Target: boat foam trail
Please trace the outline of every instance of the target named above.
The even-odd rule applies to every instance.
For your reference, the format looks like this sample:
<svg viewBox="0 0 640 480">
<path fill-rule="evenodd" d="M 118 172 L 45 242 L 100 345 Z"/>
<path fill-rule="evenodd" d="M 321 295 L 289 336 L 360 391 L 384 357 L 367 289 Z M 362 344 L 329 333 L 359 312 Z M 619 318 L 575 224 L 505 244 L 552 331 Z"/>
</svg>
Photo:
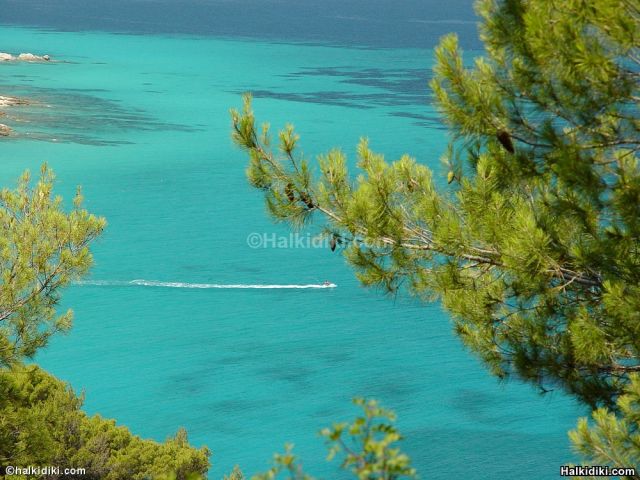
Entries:
<svg viewBox="0 0 640 480">
<path fill-rule="evenodd" d="M 155 281 L 140 279 L 130 281 L 100 280 L 91 280 L 74 282 L 76 285 L 85 286 L 132 286 L 153 287 L 176 288 L 199 289 L 316 289 L 335 288 L 338 286 L 334 283 L 326 284 L 219 284 L 199 283 L 169 282 Z"/>
</svg>

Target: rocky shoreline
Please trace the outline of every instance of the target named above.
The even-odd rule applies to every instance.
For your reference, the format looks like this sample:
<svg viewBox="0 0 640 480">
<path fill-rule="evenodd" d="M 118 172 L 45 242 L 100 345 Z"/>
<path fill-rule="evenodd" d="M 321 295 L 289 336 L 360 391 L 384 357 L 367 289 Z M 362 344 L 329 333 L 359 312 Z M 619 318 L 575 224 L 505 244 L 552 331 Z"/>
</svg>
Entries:
<svg viewBox="0 0 640 480">
<path fill-rule="evenodd" d="M 48 55 L 37 55 L 30 53 L 22 53 L 15 55 L 4 52 L 0 52 L 0 62 L 27 62 L 31 63 L 42 62 L 47 62 L 51 61 L 51 57 Z M 0 95 L 0 118 L 6 114 L 1 109 L 8 107 L 23 105 L 27 105 L 31 103 L 30 101 L 22 98 Z M 13 133 L 13 129 L 6 124 L 0 123 L 0 136 L 9 136 Z"/>
<path fill-rule="evenodd" d="M 30 101 L 23 98 L 6 96 L 0 96 L 0 108 L 21 105 L 27 105 L 31 103 Z"/>
<path fill-rule="evenodd" d="M 37 55 L 30 53 L 21 53 L 17 55 L 13 55 L 9 53 L 0 52 L 0 62 L 13 62 L 17 61 L 30 62 L 47 62 L 51 60 L 51 57 L 48 55 Z"/>
<path fill-rule="evenodd" d="M 10 107 L 24 105 L 28 105 L 33 103 L 26 99 L 17 97 L 5 96 L 0 95 L 0 109 L 2 109 L 6 107 Z M 13 133 L 13 129 L 6 124 L 0 123 L 0 136 L 9 136 Z M 0 118 L 5 115 L 4 111 L 0 110 Z"/>
</svg>

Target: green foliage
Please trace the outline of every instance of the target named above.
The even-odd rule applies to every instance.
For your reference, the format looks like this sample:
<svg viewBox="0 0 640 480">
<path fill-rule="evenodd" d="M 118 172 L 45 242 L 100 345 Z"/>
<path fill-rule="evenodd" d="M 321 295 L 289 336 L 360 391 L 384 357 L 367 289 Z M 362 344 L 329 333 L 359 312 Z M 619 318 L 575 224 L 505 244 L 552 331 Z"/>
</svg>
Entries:
<svg viewBox="0 0 640 480">
<path fill-rule="evenodd" d="M 89 417 L 81 411 L 82 399 L 63 383 L 36 367 L 23 367 L 22 360 L 33 356 L 54 333 L 67 331 L 71 326 L 71 311 L 59 315 L 56 310 L 62 289 L 85 274 L 93 264 L 88 245 L 105 229 L 106 221 L 82 209 L 82 195 L 78 188 L 71 212 L 65 213 L 61 198 L 52 194 L 54 174 L 43 164 L 38 182 L 32 186 L 28 171 L 21 177 L 15 190 L 4 189 L 0 193 L 0 463 L 20 466 L 49 465 L 65 468 L 86 468 L 87 474 L 82 478 L 116 480 L 144 480 L 151 479 L 196 480 L 204 475 L 209 465 L 207 448 L 197 450 L 189 446 L 185 430 L 181 430 L 163 444 L 133 436 L 127 429 L 98 416 Z"/>
<path fill-rule="evenodd" d="M 87 473 L 82 478 L 99 480 L 145 480 L 154 479 L 195 480 L 203 478 L 209 466 L 209 452 L 206 448 L 196 449 L 189 446 L 185 429 L 180 429 L 175 436 L 162 443 L 142 439 L 134 435 L 127 429 L 97 415 L 90 417 L 80 410 L 83 401 L 67 385 L 35 366 L 16 366 L 10 370 L 0 370 L 0 464 L 21 466 L 36 465 L 54 465 L 63 468 L 86 468 Z"/>
<path fill-rule="evenodd" d="M 246 96 L 243 112 L 232 110 L 233 140 L 249 153 L 248 179 L 263 192 L 272 218 L 298 226 L 310 220 L 320 221 L 364 285 L 394 293 L 402 288 L 425 299 L 439 299 L 451 315 L 458 335 L 498 378 L 514 376 L 537 385 L 543 392 L 559 387 L 596 409 L 593 430 L 583 421 L 572 437 L 579 449 L 597 463 L 640 466 L 640 442 L 637 437 L 637 379 L 632 374 L 640 371 L 640 150 L 640 5 L 637 0 L 479 0 L 477 4 L 486 56 L 465 63 L 454 34 L 444 38 L 436 51 L 435 75 L 431 85 L 438 106 L 451 133 L 451 142 L 442 160 L 448 169 L 437 183 L 431 170 L 406 155 L 390 164 L 363 139 L 358 148 L 358 173 L 349 172 L 344 154 L 335 149 L 317 159 L 319 174 L 314 176 L 308 161 L 297 152 L 298 138 L 289 126 L 282 132 L 278 149 L 271 149 L 267 127 L 257 136 L 250 96 Z"/>
<path fill-rule="evenodd" d="M 577 429 L 569 433 L 571 439 L 577 452 L 585 459 L 584 465 L 606 465 L 611 467 L 622 468 L 640 466 L 640 378 L 637 374 L 633 374 L 624 394 L 617 399 L 619 416 L 605 408 L 600 408 L 593 412 L 592 416 L 595 425 L 591 426 L 586 418 L 580 419 Z M 620 478 L 640 478 L 640 471 L 637 476 Z"/>
<path fill-rule="evenodd" d="M 252 480 L 274 480 L 282 473 L 286 474 L 290 480 L 313 480 L 315 478 L 305 473 L 297 457 L 293 453 L 294 445 L 289 443 L 285 445 L 285 453 L 276 453 L 273 457 L 273 466 L 266 472 L 252 476 Z"/>
<path fill-rule="evenodd" d="M 351 423 L 339 423 L 322 430 L 321 434 L 326 440 L 329 452 L 328 460 L 332 460 L 337 455 L 345 456 L 340 467 L 350 471 L 360 480 L 394 480 L 402 478 L 412 478 L 416 476 L 415 471 L 410 465 L 410 458 L 394 445 L 403 438 L 394 425 L 395 415 L 392 411 L 382 408 L 376 401 L 357 398 L 353 402 L 363 410 L 363 415 L 358 417 Z M 310 480 L 314 478 L 305 473 L 298 459 L 293 453 L 293 445 L 287 443 L 284 454 L 275 454 L 272 468 L 265 473 L 254 476 L 252 480 L 273 480 L 281 473 L 286 473 L 291 480 Z"/>
<path fill-rule="evenodd" d="M 81 208 L 82 198 L 79 188 L 73 203 L 74 207 L 68 214 L 63 211 L 61 198 L 52 194 L 54 174 L 43 164 L 39 181 L 33 187 L 28 171 L 21 177 L 15 190 L 4 189 L 0 193 L 0 366 L 8 367 L 27 357 L 32 357 L 40 347 L 44 346 L 53 333 L 67 331 L 71 325 L 72 315 L 70 310 L 60 315 L 56 311 L 61 289 L 87 272 L 92 264 L 92 257 L 88 248 L 89 243 L 101 233 L 105 226 L 105 220 L 90 214 Z"/>
<path fill-rule="evenodd" d="M 396 419 L 394 412 L 383 408 L 374 400 L 367 400 L 360 398 L 355 398 L 354 403 L 362 408 L 363 414 L 350 424 L 346 423 L 335 424 L 333 427 L 324 429 L 321 433 L 327 440 L 329 447 L 329 459 L 333 458 L 336 454 L 343 453 L 345 457 L 342 463 L 342 467 L 351 470 L 359 480 L 392 480 L 404 477 L 410 478 L 415 477 L 415 471 L 410 465 L 410 458 L 394 445 L 403 438 L 393 424 Z"/>
<path fill-rule="evenodd" d="M 250 183 L 264 192 L 270 216 L 298 227 L 309 221 L 321 222 L 363 284 L 394 293 L 401 288 L 426 299 L 439 298 L 452 316 L 457 335 L 500 379 L 512 375 L 538 385 L 542 392 L 558 386 L 588 404 L 616 407 L 615 400 L 628 382 L 629 373 L 640 370 L 640 170 L 637 153 L 640 147 L 638 99 L 640 30 L 638 1 L 606 0 L 482 0 L 477 3 L 486 55 L 467 67 L 454 35 L 444 38 L 436 51 L 435 77 L 431 85 L 453 139 L 443 159 L 449 170 L 436 182 L 430 169 L 406 155 L 390 164 L 363 140 L 358 147 L 358 173 L 349 172 L 344 154 L 335 149 L 317 159 L 317 173 L 297 150 L 298 138 L 290 125 L 281 133 L 279 146 L 271 148 L 268 125 L 257 135 L 250 95 L 246 97 L 243 111 L 231 111 L 234 141 L 248 152 L 250 162 L 247 172 Z"/>
<path fill-rule="evenodd" d="M 229 475 L 224 475 L 223 480 L 245 480 L 244 474 L 243 473 L 237 464 Z"/>
</svg>

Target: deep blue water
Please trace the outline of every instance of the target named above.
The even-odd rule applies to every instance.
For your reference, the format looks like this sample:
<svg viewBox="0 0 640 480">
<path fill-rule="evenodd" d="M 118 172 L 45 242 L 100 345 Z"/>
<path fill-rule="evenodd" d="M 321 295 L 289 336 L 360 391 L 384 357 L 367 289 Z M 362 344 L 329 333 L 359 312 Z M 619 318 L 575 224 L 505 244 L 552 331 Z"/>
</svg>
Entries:
<svg viewBox="0 0 640 480">
<path fill-rule="evenodd" d="M 0 51 L 49 53 L 61 63 L 0 65 L 0 92 L 34 98 L 38 104 L 11 110 L 6 120 L 19 134 L 1 142 L 0 183 L 10 185 L 23 169 L 48 161 L 58 175 L 58 191 L 67 197 L 82 183 L 88 209 L 107 217 L 110 226 L 94 248 L 96 264 L 90 279 L 98 284 L 75 286 L 66 291 L 63 303 L 77 313 L 72 333 L 55 339 L 36 361 L 86 394 L 86 410 L 119 420 L 141 436 L 163 439 L 185 425 L 193 443 L 213 449 L 211 478 L 219 478 L 237 463 L 249 474 L 268 468 L 272 452 L 293 441 L 309 472 L 325 478 L 336 478 L 336 465 L 324 462 L 324 447 L 316 431 L 334 421 L 350 419 L 355 412 L 349 401 L 355 395 L 375 397 L 397 411 L 406 449 L 424 479 L 510 477 L 525 479 L 557 478 L 558 466 L 571 458 L 566 432 L 584 412 L 560 393 L 543 396 L 517 381 L 499 385 L 460 345 L 439 305 L 423 305 L 405 297 L 391 299 L 360 287 L 341 257 L 325 248 L 250 248 L 246 240 L 250 234 L 288 236 L 290 231 L 269 221 L 259 193 L 249 187 L 243 174 L 247 158 L 230 144 L 228 108 L 240 105 L 240 92 L 253 91 L 257 115 L 278 127 L 291 120 L 299 129 L 303 149 L 310 157 L 339 145 L 352 157 L 359 137 L 370 136 L 372 147 L 394 160 L 407 151 L 442 175 L 439 159 L 447 136 L 431 104 L 427 86 L 432 64 L 432 47 L 443 32 L 457 31 L 468 49 L 479 49 L 471 2 L 308 2 L 159 1 L 57 2 L 1 0 Z M 305 285 L 329 279 L 339 286 L 334 289 L 250 289 L 171 288 L 125 284 L 136 279 L 182 284 Z"/>
<path fill-rule="evenodd" d="M 471 48 L 479 48 L 475 24 L 476 17 L 470 0 L 402 0 L 398 1 L 380 0 L 173 0 L 58 0 L 54 3 L 46 0 L 0 0 L 0 13 L 3 23 L 47 27 L 65 30 L 99 30 L 140 34 L 172 34 L 176 33 L 268 39 L 278 41 L 318 41 L 344 45 L 364 45 L 387 48 L 404 47 L 431 48 L 443 34 L 454 31 L 458 33 L 464 46 Z"/>
</svg>

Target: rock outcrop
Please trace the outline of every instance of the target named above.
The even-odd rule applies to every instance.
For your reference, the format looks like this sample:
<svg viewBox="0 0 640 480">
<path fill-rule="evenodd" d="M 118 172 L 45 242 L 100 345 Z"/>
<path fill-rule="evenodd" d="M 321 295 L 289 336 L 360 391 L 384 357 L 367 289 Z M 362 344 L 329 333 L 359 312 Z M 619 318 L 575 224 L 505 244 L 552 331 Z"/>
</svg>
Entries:
<svg viewBox="0 0 640 480">
<path fill-rule="evenodd" d="M 30 104 L 29 100 L 22 98 L 6 96 L 1 96 L 0 94 L 0 107 L 7 107 L 19 105 L 25 105 Z"/>
<path fill-rule="evenodd" d="M 32 102 L 26 99 L 22 98 L 8 96 L 4 96 L 0 95 L 0 109 L 5 109 L 3 108 L 31 104 Z M 0 137 L 6 137 L 14 134 L 14 130 L 9 126 L 0 122 Z M 0 118 L 6 115 L 5 111 L 0 110 Z"/>
<path fill-rule="evenodd" d="M 0 124 L 0 136 L 8 136 L 12 134 L 13 130 L 8 126 L 4 124 Z"/>
<path fill-rule="evenodd" d="M 17 60 L 22 61 L 32 62 L 49 61 L 50 59 L 49 55 L 38 56 L 31 53 L 22 53 L 18 55 Z"/>
<path fill-rule="evenodd" d="M 0 62 L 16 61 L 33 62 L 47 62 L 51 59 L 49 55 L 37 55 L 30 53 L 22 53 L 16 56 L 9 53 L 0 52 Z"/>
</svg>

